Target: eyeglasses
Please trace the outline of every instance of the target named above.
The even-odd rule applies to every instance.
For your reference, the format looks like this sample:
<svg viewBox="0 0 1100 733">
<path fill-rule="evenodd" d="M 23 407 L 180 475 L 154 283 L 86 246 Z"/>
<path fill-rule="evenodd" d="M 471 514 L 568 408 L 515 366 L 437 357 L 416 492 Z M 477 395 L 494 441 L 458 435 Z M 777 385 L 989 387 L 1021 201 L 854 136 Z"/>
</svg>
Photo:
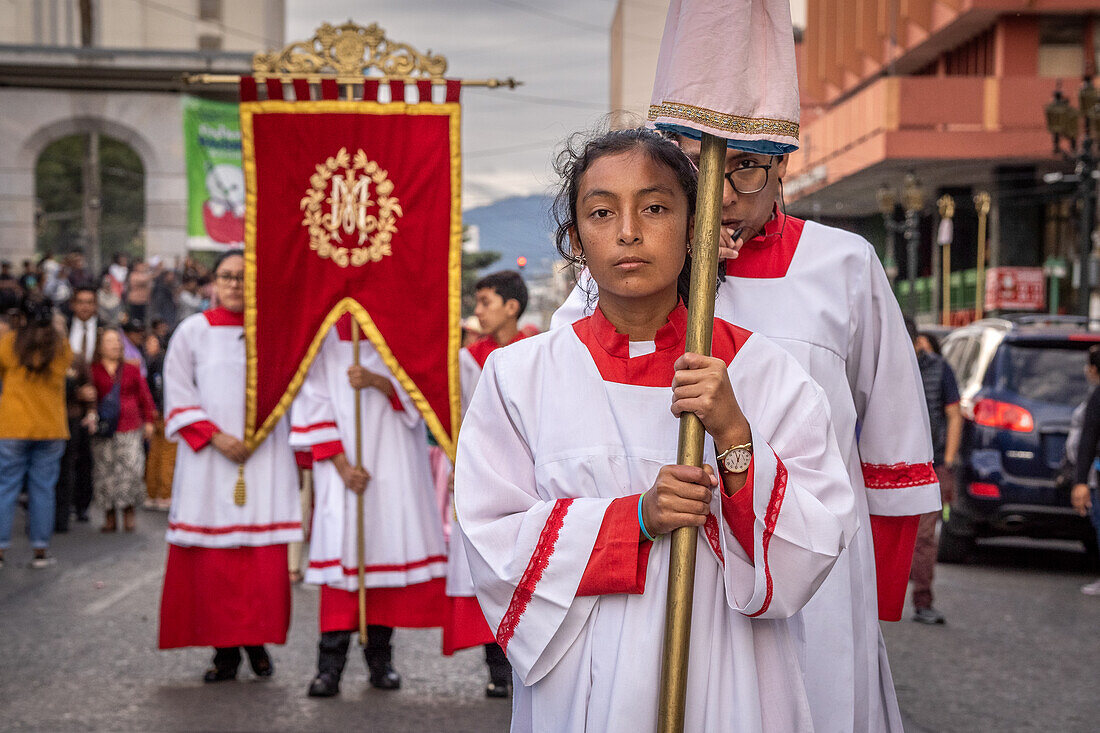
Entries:
<svg viewBox="0 0 1100 733">
<path fill-rule="evenodd" d="M 244 277 L 243 274 L 237 275 L 222 272 L 216 274 L 216 279 L 227 284 L 242 285 L 244 281 Z"/>
<path fill-rule="evenodd" d="M 755 194 L 760 191 L 767 185 L 771 164 L 752 164 L 741 166 L 724 174 L 724 178 L 737 193 L 743 195 Z"/>
</svg>

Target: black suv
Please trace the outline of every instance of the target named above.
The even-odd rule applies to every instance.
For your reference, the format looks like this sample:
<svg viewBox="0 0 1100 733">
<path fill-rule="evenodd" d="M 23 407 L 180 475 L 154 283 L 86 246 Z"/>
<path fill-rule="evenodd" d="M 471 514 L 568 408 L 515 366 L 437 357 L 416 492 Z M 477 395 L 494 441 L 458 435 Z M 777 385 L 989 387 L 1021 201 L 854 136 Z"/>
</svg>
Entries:
<svg viewBox="0 0 1100 733">
<path fill-rule="evenodd" d="M 940 562 L 963 562 L 972 551 L 976 537 L 1015 536 L 1080 540 L 1094 553 L 1097 537 L 1088 519 L 1076 515 L 1070 506 L 1069 487 L 1056 482 L 1073 409 L 1087 398 L 1088 386 L 1085 374 L 1088 347 L 1100 341 L 1100 333 L 1089 331 L 1084 318 L 1060 316 L 1012 316 L 980 320 L 954 331 L 943 340 L 943 355 L 957 375 L 965 424 L 956 498 L 948 509 L 939 542 Z"/>
</svg>

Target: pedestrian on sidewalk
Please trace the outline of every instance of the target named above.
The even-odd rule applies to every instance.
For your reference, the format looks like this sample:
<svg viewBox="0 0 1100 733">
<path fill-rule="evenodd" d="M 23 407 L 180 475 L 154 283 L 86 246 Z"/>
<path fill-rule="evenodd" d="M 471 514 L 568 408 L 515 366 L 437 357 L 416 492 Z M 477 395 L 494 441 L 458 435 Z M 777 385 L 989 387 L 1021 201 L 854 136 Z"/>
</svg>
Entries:
<svg viewBox="0 0 1100 733">
<path fill-rule="evenodd" d="M 59 475 L 61 458 L 69 435 L 65 399 L 66 373 L 74 357 L 64 335 L 54 328 L 52 308 L 42 297 L 25 297 L 21 307 L 21 316 L 15 330 L 0 337 L 0 381 L 4 385 L 0 397 L 0 568 L 10 543 L 16 501 L 25 484 L 28 495 L 28 532 L 34 556 L 30 567 L 45 568 L 56 561 L 47 553 L 55 521 L 55 489 Z"/>
<path fill-rule="evenodd" d="M 1098 444 L 1100 440 L 1100 391 L 1096 388 L 1100 381 L 1100 345 L 1093 345 L 1088 352 L 1088 361 L 1085 370 L 1090 389 L 1087 399 L 1074 411 L 1066 444 L 1066 454 L 1073 462 L 1073 488 L 1071 494 L 1071 503 L 1077 514 L 1090 517 L 1100 542 L 1100 490 L 1098 486 L 1096 464 Z M 1086 595 L 1100 595 L 1100 579 L 1082 586 L 1081 592 Z"/>
<path fill-rule="evenodd" d="M 117 531 L 117 512 L 122 511 L 124 529 L 129 533 L 135 529 L 135 508 L 142 500 L 145 493 L 143 478 L 145 458 L 143 441 L 152 438 L 156 411 L 149 389 L 137 366 L 123 360 L 123 337 L 114 329 L 104 332 L 99 340 L 91 370 L 91 377 L 97 393 L 98 421 L 92 440 L 93 464 L 93 481 L 96 504 L 104 511 L 105 521 L 101 531 L 108 533 Z"/>
<path fill-rule="evenodd" d="M 963 420 L 959 406 L 960 397 L 954 372 L 944 359 L 933 349 L 931 339 L 918 333 L 914 322 L 907 317 L 905 323 L 916 352 L 928 409 L 933 449 L 933 465 L 939 481 L 942 502 L 946 505 L 953 501 L 955 493 L 957 463 L 963 427 Z M 912 584 L 912 600 L 915 610 L 912 621 L 933 625 L 946 623 L 944 615 L 933 607 L 932 584 L 937 553 L 936 526 L 943 512 L 935 511 L 921 515 L 919 523 L 910 576 Z"/>
<path fill-rule="evenodd" d="M 148 444 L 145 475 L 146 491 L 147 497 L 144 504 L 145 508 L 163 511 L 169 510 L 171 493 L 177 449 L 177 444 L 165 437 L 164 406 L 164 392 L 163 375 L 166 341 L 162 341 L 154 332 L 145 338 L 145 354 L 147 361 L 147 371 L 146 380 L 156 408 L 156 418 L 153 435 Z"/>
<path fill-rule="evenodd" d="M 252 449 L 244 442 L 246 358 L 244 335 L 244 258 L 239 250 L 224 254 L 214 268 L 219 307 L 192 316 L 179 325 L 170 342 L 164 364 L 166 434 L 179 442 L 167 536 L 169 547 L 160 612 L 159 649 L 199 646 L 214 647 L 213 666 L 206 671 L 203 681 L 211 683 L 235 679 L 244 649 L 254 674 L 268 678 L 275 670 L 264 644 L 285 644 L 292 609 L 286 543 L 302 539 L 295 461 L 289 445 L 289 421 L 281 419 L 262 443 Z M 243 495 L 234 488 L 239 478 L 244 480 Z"/>
</svg>

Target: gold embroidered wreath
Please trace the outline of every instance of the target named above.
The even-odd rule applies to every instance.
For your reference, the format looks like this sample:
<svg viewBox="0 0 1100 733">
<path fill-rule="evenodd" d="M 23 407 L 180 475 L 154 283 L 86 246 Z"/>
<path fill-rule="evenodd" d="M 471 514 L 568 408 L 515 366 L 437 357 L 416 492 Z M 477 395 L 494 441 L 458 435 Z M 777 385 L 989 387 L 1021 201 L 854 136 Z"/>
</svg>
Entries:
<svg viewBox="0 0 1100 733">
<path fill-rule="evenodd" d="M 393 236 L 397 231 L 396 220 L 404 214 L 398 199 L 392 195 L 394 184 L 376 162 L 369 160 L 362 149 L 358 150 L 353 159 L 344 147 L 317 167 L 310 179 L 311 186 L 299 204 L 304 214 L 302 225 L 308 227 L 311 248 L 322 258 L 330 259 L 340 267 L 360 266 L 368 262 L 376 262 L 392 254 L 391 244 Z M 330 193 L 334 176 L 341 179 L 342 190 L 347 198 L 338 212 L 334 203 L 332 215 L 325 215 L 323 204 Z M 344 246 L 341 236 L 342 222 L 350 205 L 358 237 L 358 246 Z M 364 195 L 364 201 L 353 201 L 359 186 L 366 186 L 369 179 L 378 201 L 372 201 Z M 367 213 L 367 207 L 377 203 L 377 215 Z"/>
</svg>

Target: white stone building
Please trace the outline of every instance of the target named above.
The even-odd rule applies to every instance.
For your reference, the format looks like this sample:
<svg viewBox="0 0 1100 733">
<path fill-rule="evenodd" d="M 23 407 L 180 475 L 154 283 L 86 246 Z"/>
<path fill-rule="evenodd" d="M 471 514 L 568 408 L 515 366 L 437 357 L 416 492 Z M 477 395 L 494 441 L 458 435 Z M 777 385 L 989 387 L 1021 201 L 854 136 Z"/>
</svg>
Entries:
<svg viewBox="0 0 1100 733">
<path fill-rule="evenodd" d="M 184 84 L 183 74 L 199 72 L 248 73 L 253 52 L 284 46 L 285 2 L 279 0 L 0 0 L 0 259 L 15 260 L 32 256 L 35 246 L 35 166 L 47 145 L 67 135 L 97 132 L 127 143 L 139 156 L 143 165 L 145 210 L 143 236 L 147 255 L 177 256 L 186 250 L 186 187 L 181 114 L 181 93 L 198 91 Z"/>
</svg>

